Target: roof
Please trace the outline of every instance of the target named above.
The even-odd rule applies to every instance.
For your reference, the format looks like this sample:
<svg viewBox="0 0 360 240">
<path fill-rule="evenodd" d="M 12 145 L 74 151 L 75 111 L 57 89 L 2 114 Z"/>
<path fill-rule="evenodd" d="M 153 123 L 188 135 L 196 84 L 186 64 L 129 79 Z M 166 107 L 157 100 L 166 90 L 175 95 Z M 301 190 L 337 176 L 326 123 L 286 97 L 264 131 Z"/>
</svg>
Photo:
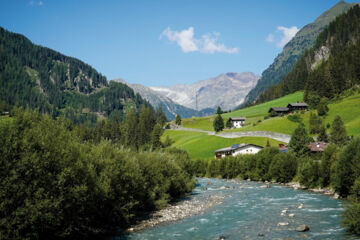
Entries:
<svg viewBox="0 0 360 240">
<path fill-rule="evenodd" d="M 231 117 L 228 119 L 235 121 L 245 121 L 246 119 L 246 117 Z"/>
<path fill-rule="evenodd" d="M 289 108 L 287 107 L 271 107 L 268 112 L 271 112 L 273 110 L 277 112 L 288 112 L 289 110 Z"/>
<path fill-rule="evenodd" d="M 222 148 L 215 151 L 215 153 L 220 152 L 230 151 L 244 148 L 250 146 L 256 147 L 259 148 L 263 149 L 262 148 L 264 147 L 253 144 L 247 144 L 243 143 L 241 144 L 235 144 L 230 147 Z"/>
<path fill-rule="evenodd" d="M 313 143 L 309 143 L 308 146 L 312 152 L 321 152 L 325 150 L 329 144 L 330 143 L 324 142 L 311 142 Z"/>
<path fill-rule="evenodd" d="M 304 102 L 300 103 L 289 103 L 288 106 L 289 108 L 289 106 L 294 107 L 308 107 L 308 104 Z"/>
</svg>

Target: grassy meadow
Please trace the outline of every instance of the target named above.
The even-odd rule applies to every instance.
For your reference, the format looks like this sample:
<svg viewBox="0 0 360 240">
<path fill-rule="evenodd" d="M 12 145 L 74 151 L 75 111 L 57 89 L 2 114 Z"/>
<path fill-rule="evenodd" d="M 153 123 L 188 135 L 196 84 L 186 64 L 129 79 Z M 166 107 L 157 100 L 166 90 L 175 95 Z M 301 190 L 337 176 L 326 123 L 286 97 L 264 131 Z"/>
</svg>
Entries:
<svg viewBox="0 0 360 240">
<path fill-rule="evenodd" d="M 168 135 L 174 142 L 171 146 L 186 150 L 189 154 L 192 159 L 210 159 L 214 157 L 214 151 L 218 149 L 230 146 L 234 144 L 241 143 L 250 143 L 262 146 L 266 146 L 267 138 L 255 137 L 228 138 L 224 138 L 216 136 L 207 135 L 206 133 L 186 131 L 168 130 L 163 133 L 162 140 L 163 142 Z M 274 146 L 278 146 L 280 142 L 269 138 L 270 145 Z"/>
<path fill-rule="evenodd" d="M 224 114 L 222 116 L 225 122 L 229 117 L 244 116 L 247 118 L 245 126 L 239 129 L 224 130 L 227 131 L 269 131 L 287 134 L 291 135 L 294 130 L 298 125 L 298 123 L 289 120 L 287 116 L 282 116 L 264 119 L 264 117 L 268 116 L 268 109 L 271 107 L 285 107 L 288 103 L 293 102 L 301 101 L 303 97 L 303 92 L 299 92 L 262 104 Z M 324 124 L 331 123 L 336 115 L 340 115 L 345 124 L 348 134 L 349 135 L 360 136 L 360 93 L 356 93 L 356 94 L 346 97 L 341 98 L 340 100 L 334 101 L 328 104 L 329 111 L 325 117 L 322 117 Z M 212 131 L 213 129 L 212 123 L 214 116 L 209 117 L 185 119 L 182 122 L 184 127 L 195 128 Z M 307 129 L 309 129 L 309 121 L 310 111 L 299 113 L 299 115 L 303 123 L 304 123 Z"/>
</svg>

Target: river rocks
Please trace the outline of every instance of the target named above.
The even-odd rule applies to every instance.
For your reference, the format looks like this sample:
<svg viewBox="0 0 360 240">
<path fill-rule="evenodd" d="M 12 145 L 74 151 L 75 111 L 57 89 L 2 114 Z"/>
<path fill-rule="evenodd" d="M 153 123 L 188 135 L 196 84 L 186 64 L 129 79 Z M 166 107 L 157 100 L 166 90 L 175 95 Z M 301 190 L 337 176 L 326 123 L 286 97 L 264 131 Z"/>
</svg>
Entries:
<svg viewBox="0 0 360 240">
<path fill-rule="evenodd" d="M 279 221 L 278 226 L 286 226 L 290 224 L 287 222 L 280 222 Z"/>
<path fill-rule="evenodd" d="M 227 238 L 224 236 L 219 236 L 219 240 L 225 240 Z"/>
<path fill-rule="evenodd" d="M 207 187 L 202 187 L 202 190 L 205 191 L 207 190 Z"/>
<path fill-rule="evenodd" d="M 298 207 L 298 209 L 302 209 L 304 206 L 304 204 L 300 204 Z"/>
<path fill-rule="evenodd" d="M 298 225 L 300 226 L 296 227 L 295 231 L 300 232 L 305 232 L 310 230 L 308 226 L 304 224 L 301 225 Z"/>
<path fill-rule="evenodd" d="M 296 214 L 292 213 L 287 216 L 291 217 L 295 217 L 295 215 Z"/>
<path fill-rule="evenodd" d="M 263 237 L 266 236 L 262 233 L 259 233 L 258 235 L 259 237 Z"/>
<path fill-rule="evenodd" d="M 161 210 L 155 212 L 151 214 L 149 219 L 144 220 L 140 222 L 136 225 L 128 229 L 129 232 L 142 230 L 146 228 L 153 227 L 162 223 L 171 222 L 177 221 L 188 217 L 202 213 L 206 209 L 210 208 L 222 203 L 224 196 L 212 195 L 204 199 L 199 199 L 195 198 L 181 201 L 175 204 L 169 206 Z"/>
<path fill-rule="evenodd" d="M 337 193 L 336 192 L 333 196 L 334 199 L 339 199 L 340 197 L 341 196 Z"/>
</svg>

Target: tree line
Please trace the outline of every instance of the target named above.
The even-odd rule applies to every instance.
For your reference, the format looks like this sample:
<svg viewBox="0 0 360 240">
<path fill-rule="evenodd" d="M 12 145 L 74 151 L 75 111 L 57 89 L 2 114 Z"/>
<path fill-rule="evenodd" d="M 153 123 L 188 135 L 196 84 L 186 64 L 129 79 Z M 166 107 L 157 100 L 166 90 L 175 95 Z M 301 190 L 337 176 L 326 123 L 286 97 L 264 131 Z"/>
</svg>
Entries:
<svg viewBox="0 0 360 240">
<path fill-rule="evenodd" d="M 10 121 L 0 121 L 0 239 L 83 239 L 127 227 L 145 212 L 162 208 L 169 202 L 190 192 L 194 186 L 191 168 L 191 161 L 187 154 L 182 151 L 174 149 L 146 151 L 135 151 L 142 143 L 153 149 L 158 148 L 152 138 L 156 133 L 156 122 L 151 135 L 149 130 L 137 134 L 135 139 L 123 132 L 123 126 L 114 120 L 101 122 L 94 129 L 75 125 L 71 120 L 61 117 L 54 120 L 51 116 L 28 110 L 14 109 Z M 140 114 L 137 125 L 147 124 L 149 108 L 144 107 Z M 123 124 L 130 124 L 131 112 Z M 157 118 L 149 121 L 161 121 Z"/>
</svg>

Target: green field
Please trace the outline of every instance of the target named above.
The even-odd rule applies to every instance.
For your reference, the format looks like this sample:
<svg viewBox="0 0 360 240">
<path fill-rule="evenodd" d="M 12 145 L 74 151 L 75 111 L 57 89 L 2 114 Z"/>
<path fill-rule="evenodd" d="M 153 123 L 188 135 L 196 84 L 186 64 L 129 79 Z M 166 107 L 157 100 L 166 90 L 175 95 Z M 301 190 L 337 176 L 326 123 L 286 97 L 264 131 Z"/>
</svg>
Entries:
<svg viewBox="0 0 360 240">
<path fill-rule="evenodd" d="M 250 143 L 262 146 L 265 146 L 268 138 L 254 137 L 229 138 L 225 138 L 214 136 L 208 135 L 205 133 L 188 131 L 168 130 L 163 134 L 162 138 L 163 142 L 167 135 L 168 136 L 175 141 L 171 146 L 186 150 L 189 154 L 191 158 L 196 159 L 210 159 L 214 157 L 214 151 L 218 149 L 230 146 L 234 144 L 241 143 Z M 280 142 L 269 138 L 270 145 L 274 146 L 278 146 Z"/>
<path fill-rule="evenodd" d="M 268 115 L 268 110 L 272 107 L 284 107 L 288 105 L 288 103 L 302 101 L 303 97 L 303 92 L 296 92 L 296 93 L 285 96 L 281 98 L 258 105 L 238 110 L 228 113 L 222 115 L 225 121 L 230 117 L 243 116 L 247 118 L 246 124 L 250 126 L 260 120 L 264 120 L 264 117 Z M 184 127 L 200 129 L 209 131 L 213 131 L 213 121 L 215 116 L 211 116 L 207 117 L 197 118 L 196 117 L 188 119 L 182 119 L 182 126 Z M 246 131 L 248 130 L 243 130 Z"/>
<path fill-rule="evenodd" d="M 230 117 L 239 116 L 243 116 L 247 117 L 245 126 L 239 129 L 225 130 L 226 131 L 269 131 L 288 134 L 291 134 L 298 125 L 298 123 L 288 120 L 287 116 L 264 119 L 264 117 L 268 115 L 268 110 L 271 106 L 278 107 L 282 107 L 291 102 L 301 101 L 303 94 L 301 91 L 263 104 L 262 104 L 228 113 L 222 115 L 225 121 Z M 356 94 L 328 104 L 329 111 L 325 117 L 323 117 L 324 124 L 331 123 L 336 115 L 340 115 L 345 124 L 348 134 L 349 135 L 360 136 L 360 93 L 356 93 Z M 209 117 L 199 118 L 183 119 L 184 127 L 201 129 L 206 130 L 213 130 L 212 123 L 214 116 Z M 302 114 L 299 115 L 308 130 L 309 128 L 309 122 L 310 110 Z"/>
</svg>

